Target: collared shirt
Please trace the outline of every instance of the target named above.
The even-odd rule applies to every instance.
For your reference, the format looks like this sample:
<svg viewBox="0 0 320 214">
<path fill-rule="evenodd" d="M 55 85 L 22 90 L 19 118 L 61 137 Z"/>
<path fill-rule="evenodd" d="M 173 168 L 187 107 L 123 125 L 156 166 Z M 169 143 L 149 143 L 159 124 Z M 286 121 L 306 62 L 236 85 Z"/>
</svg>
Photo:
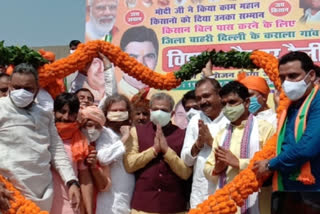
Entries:
<svg viewBox="0 0 320 214">
<path fill-rule="evenodd" d="M 284 140 L 281 149 L 281 153 L 270 161 L 270 168 L 281 172 L 283 181 L 284 189 L 290 191 L 320 191 L 320 148 L 319 144 L 320 140 L 320 130 L 319 126 L 320 116 L 320 93 L 317 93 L 309 108 L 307 119 L 306 128 L 298 143 L 296 142 L 294 134 L 295 122 L 299 110 L 302 104 L 302 100 L 296 104 L 291 105 L 288 110 L 287 121 Z M 310 161 L 311 165 L 312 173 L 316 179 L 316 184 L 312 185 L 305 185 L 298 181 L 291 180 L 290 176 L 296 169 L 300 169 L 305 162 Z"/>
<path fill-rule="evenodd" d="M 203 171 L 206 160 L 210 154 L 211 149 L 206 143 L 197 156 L 193 157 L 191 153 L 191 150 L 198 137 L 198 121 L 203 120 L 205 124 L 207 124 L 211 134 L 214 139 L 217 132 L 221 129 L 226 126 L 229 121 L 221 112 L 219 116 L 215 119 L 213 121 L 209 118 L 202 112 L 193 116 L 190 121 L 187 128 L 183 148 L 181 152 L 181 157 L 187 166 L 193 166 L 193 175 L 192 190 L 190 200 L 190 204 L 191 208 L 193 208 L 204 200 L 211 194 L 215 191 L 214 187 L 205 177 Z"/>
<path fill-rule="evenodd" d="M 320 11 L 319 11 L 313 15 L 312 16 L 311 9 L 312 8 L 310 8 L 306 10 L 304 16 L 302 18 L 303 21 L 307 23 L 318 22 L 320 21 Z"/>
<path fill-rule="evenodd" d="M 38 104 L 34 104 L 28 109 L 17 108 L 8 97 L 0 98 L 0 174 L 8 178 L 11 183 L 27 198 L 33 201 L 43 210 L 50 211 L 53 194 L 53 185 L 50 167 L 51 163 L 60 175 L 65 183 L 71 180 L 77 180 L 74 174 L 72 167 L 61 140 L 58 134 L 54 122 L 53 114 L 43 110 Z"/>
<path fill-rule="evenodd" d="M 132 195 L 134 189 L 135 181 L 134 175 L 127 173 L 124 167 L 123 160 L 123 156 L 126 150 L 124 144 L 121 140 L 119 135 L 109 128 L 104 127 L 102 133 L 102 134 L 96 142 L 97 155 L 100 165 L 109 165 L 110 169 L 111 181 L 112 182 L 110 190 L 107 192 L 99 192 L 97 200 L 97 214 L 103 214 L 107 211 L 111 214 L 130 214 L 130 203 Z"/>
<path fill-rule="evenodd" d="M 239 158 L 239 169 L 228 166 L 226 172 L 226 182 L 228 183 L 233 180 L 234 177 L 239 174 L 239 172 L 247 167 L 250 161 L 250 158 L 240 158 L 241 146 L 241 141 L 244 133 L 246 121 L 244 121 L 238 126 L 233 126 L 233 129 L 229 149 L 235 156 Z M 267 140 L 275 133 L 275 129 L 271 124 L 264 120 L 261 120 L 254 118 L 252 132 L 250 136 L 249 152 L 249 156 L 252 157 L 255 152 L 259 151 Z M 208 158 L 204 168 L 204 173 L 208 180 L 209 180 L 216 186 L 218 186 L 219 179 L 220 175 L 213 175 L 213 171 L 215 167 L 215 150 L 218 146 L 222 146 L 224 140 L 226 135 L 226 128 L 221 129 L 216 136 L 212 146 L 212 150 L 210 155 Z M 249 197 L 249 212 L 257 214 L 259 213 L 259 204 L 257 200 L 256 201 L 257 192 Z M 239 207 L 237 213 L 241 213 Z"/>
<path fill-rule="evenodd" d="M 273 126 L 276 130 L 277 124 L 277 115 L 274 111 L 274 110 L 270 108 L 270 109 L 265 110 L 258 113 L 256 116 L 257 119 L 264 120 L 268 122 L 273 125 Z"/>
</svg>

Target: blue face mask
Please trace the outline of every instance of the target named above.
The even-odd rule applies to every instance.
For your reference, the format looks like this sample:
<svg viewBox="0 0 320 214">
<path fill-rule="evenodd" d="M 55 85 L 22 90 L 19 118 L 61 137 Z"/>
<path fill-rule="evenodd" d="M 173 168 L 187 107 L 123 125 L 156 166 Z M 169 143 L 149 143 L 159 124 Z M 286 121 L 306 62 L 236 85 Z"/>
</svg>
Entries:
<svg viewBox="0 0 320 214">
<path fill-rule="evenodd" d="M 255 113 L 262 107 L 260 103 L 258 101 L 257 97 L 255 96 L 251 97 L 250 98 L 249 112 L 254 114 Z"/>
</svg>

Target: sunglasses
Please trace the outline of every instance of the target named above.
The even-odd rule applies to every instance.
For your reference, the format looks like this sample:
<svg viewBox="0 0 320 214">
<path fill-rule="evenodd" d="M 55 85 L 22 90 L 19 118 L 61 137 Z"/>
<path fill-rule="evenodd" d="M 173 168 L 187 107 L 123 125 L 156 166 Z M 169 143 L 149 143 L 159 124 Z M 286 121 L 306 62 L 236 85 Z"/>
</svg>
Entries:
<svg viewBox="0 0 320 214">
<path fill-rule="evenodd" d="M 4 88 L 0 88 L 0 92 L 5 93 L 8 91 L 8 87 Z"/>
</svg>

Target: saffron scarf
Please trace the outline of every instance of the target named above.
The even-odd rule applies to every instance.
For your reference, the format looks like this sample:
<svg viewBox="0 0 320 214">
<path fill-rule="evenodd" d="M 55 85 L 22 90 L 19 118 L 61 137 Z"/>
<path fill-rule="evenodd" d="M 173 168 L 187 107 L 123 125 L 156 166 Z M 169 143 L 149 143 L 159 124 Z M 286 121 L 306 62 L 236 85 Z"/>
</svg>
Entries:
<svg viewBox="0 0 320 214">
<path fill-rule="evenodd" d="M 86 158 L 89 152 L 88 141 L 85 135 L 81 132 L 79 124 L 76 122 L 71 123 L 67 123 L 57 122 L 56 125 L 59 134 L 62 139 L 63 140 L 67 140 L 71 139 L 71 144 L 72 158 L 75 162 L 83 160 Z"/>
<path fill-rule="evenodd" d="M 318 86 L 315 86 L 303 103 L 298 112 L 295 122 L 295 128 L 294 132 L 296 141 L 298 144 L 306 128 L 306 122 L 308 114 L 309 109 L 312 102 L 318 91 Z M 315 179 L 313 175 L 312 175 L 310 162 L 308 161 L 298 170 L 290 175 L 290 179 L 294 180 L 299 181 L 306 185 L 311 185 L 315 183 Z M 276 154 L 278 156 L 281 152 L 282 144 L 284 140 L 285 136 L 285 132 L 287 123 L 287 110 L 284 110 L 281 115 L 278 126 L 278 136 Z M 273 191 L 284 191 L 284 189 L 282 181 L 282 177 L 280 172 L 276 171 L 273 178 Z"/>
</svg>

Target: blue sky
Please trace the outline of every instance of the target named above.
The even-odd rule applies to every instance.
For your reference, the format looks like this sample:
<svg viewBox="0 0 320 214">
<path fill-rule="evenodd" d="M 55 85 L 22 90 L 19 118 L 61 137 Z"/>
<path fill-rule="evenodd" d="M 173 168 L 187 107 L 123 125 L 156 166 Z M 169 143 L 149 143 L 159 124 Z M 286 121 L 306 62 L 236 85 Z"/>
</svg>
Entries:
<svg viewBox="0 0 320 214">
<path fill-rule="evenodd" d="M 85 8 L 86 0 L 2 0 L 0 8 L 0 41 L 5 39 L 5 45 L 17 45 L 40 46 L 68 45 L 69 42 L 74 39 L 84 40 L 85 12 Z"/>
</svg>

